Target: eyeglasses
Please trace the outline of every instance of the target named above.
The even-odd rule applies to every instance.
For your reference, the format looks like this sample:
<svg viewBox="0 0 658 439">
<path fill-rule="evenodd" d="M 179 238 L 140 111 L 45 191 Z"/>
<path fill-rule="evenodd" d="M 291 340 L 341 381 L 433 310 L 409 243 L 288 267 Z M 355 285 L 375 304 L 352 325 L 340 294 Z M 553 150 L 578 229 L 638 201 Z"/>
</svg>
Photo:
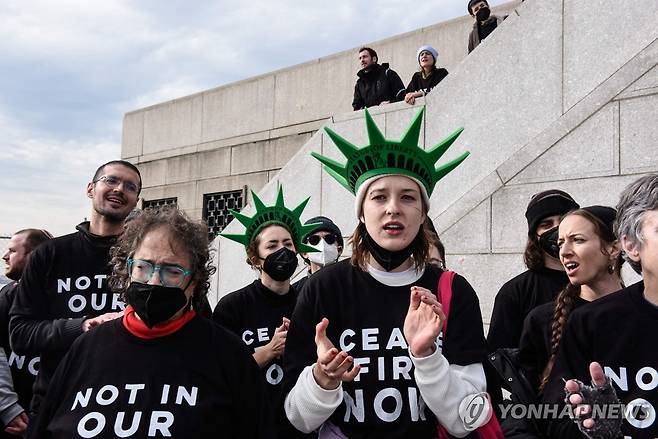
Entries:
<svg viewBox="0 0 658 439">
<path fill-rule="evenodd" d="M 94 183 L 101 181 L 107 186 L 114 189 L 115 188 L 122 184 L 124 188 L 128 193 L 132 193 L 137 194 L 139 191 L 139 186 L 133 182 L 125 180 L 115 176 L 109 175 L 103 175 L 94 181 Z"/>
<path fill-rule="evenodd" d="M 325 241 L 326 243 L 330 245 L 334 244 L 337 240 L 337 239 L 336 235 L 330 234 L 328 234 L 323 237 L 319 235 L 312 235 L 307 238 L 307 242 L 313 246 L 318 245 L 321 239 Z"/>
<path fill-rule="evenodd" d="M 131 280 L 138 282 L 145 283 L 152 279 L 155 272 L 157 272 L 161 284 L 166 287 L 180 287 L 187 276 L 192 274 L 193 272 L 175 264 L 167 264 L 157 265 L 145 260 L 129 258 L 127 260 L 128 270 Z"/>
</svg>

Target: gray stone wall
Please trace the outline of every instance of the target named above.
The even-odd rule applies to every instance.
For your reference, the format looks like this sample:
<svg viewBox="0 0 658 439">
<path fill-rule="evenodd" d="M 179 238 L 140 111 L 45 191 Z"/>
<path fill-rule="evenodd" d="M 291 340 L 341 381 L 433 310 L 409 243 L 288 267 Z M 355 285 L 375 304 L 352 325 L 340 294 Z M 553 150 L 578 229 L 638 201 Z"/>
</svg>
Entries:
<svg viewBox="0 0 658 439">
<path fill-rule="evenodd" d="M 202 218 L 203 194 L 247 188 L 258 191 L 266 184 L 333 114 L 350 111 L 358 65 L 356 47 L 342 52 L 270 73 L 131 112 L 125 115 L 123 124 L 122 157 L 137 164 L 142 172 L 145 186 L 142 196 L 145 200 L 177 197 L 178 205 L 194 217 Z M 423 44 L 432 44 L 440 52 L 439 63 L 450 71 L 466 57 L 467 39 L 473 20 L 466 16 L 368 44 L 376 49 L 382 62 L 389 62 L 406 84 L 417 67 L 416 49 Z M 508 14 L 517 0 L 493 9 L 496 13 Z"/>
<path fill-rule="evenodd" d="M 615 3 L 595 1 L 596 15 L 589 14 L 593 3 L 573 0 L 556 0 L 548 2 L 528 1 L 517 7 L 499 29 L 457 66 L 441 84 L 413 109 L 403 103 L 372 109 L 372 115 L 387 137 L 399 137 L 421 104 L 427 108 L 421 140 L 423 148 L 433 146 L 459 126 L 466 129 L 441 162 L 468 150 L 472 153 L 464 163 L 440 182 L 432 197 L 430 213 L 447 248 L 449 267 L 466 276 L 480 296 L 484 323 L 488 323 L 495 294 L 504 282 L 524 270 L 522 255 L 527 227 L 523 214 L 531 194 L 551 187 L 569 191 L 582 205 L 601 204 L 614 206 L 623 187 L 644 173 L 658 171 L 658 122 L 658 29 L 647 10 L 654 10 L 654 0 Z M 275 186 L 280 182 L 286 189 L 286 203 L 293 205 L 311 195 L 306 217 L 322 214 L 332 217 L 347 235 L 354 229 L 353 197 L 324 172 L 309 154 L 312 150 L 343 161 L 332 142 L 319 130 L 261 191 L 264 201 L 273 202 Z M 211 292 L 219 297 L 246 284 L 254 276 L 244 263 L 244 248 L 220 238 L 217 291 Z M 337 114 L 326 124 L 356 145 L 367 143 L 362 112 Z M 230 223 L 228 231 L 242 230 L 240 224 Z"/>
</svg>

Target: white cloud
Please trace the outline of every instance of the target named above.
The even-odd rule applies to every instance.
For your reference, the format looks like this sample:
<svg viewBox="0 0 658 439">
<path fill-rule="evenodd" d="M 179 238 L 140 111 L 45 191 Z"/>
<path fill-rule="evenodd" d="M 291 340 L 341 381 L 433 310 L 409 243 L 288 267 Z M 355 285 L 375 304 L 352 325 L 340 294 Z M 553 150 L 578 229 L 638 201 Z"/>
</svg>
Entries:
<svg viewBox="0 0 658 439">
<path fill-rule="evenodd" d="M 465 0 L 422 2 L 415 0 L 381 0 L 376 3 L 352 0 L 335 3 L 316 0 L 228 0 L 187 2 L 182 0 L 108 0 L 99 2 L 83 0 L 3 0 L 0 5 L 0 110 L 0 235 L 30 225 L 49 228 L 55 233 L 69 232 L 90 209 L 83 189 L 98 164 L 119 157 L 123 114 L 129 111 L 330 54 L 465 14 Z"/>
<path fill-rule="evenodd" d="M 17 230 L 27 227 L 36 227 L 45 228 L 56 234 L 72 232 L 74 225 L 88 215 L 89 203 L 85 195 L 86 184 L 91 178 L 96 167 L 103 162 L 118 158 L 120 154 L 120 147 L 118 143 L 99 139 L 94 142 L 86 142 L 73 139 L 61 142 L 50 139 L 32 137 L 28 131 L 0 112 L 0 130 L 3 134 L 3 142 L 1 147 L 0 188 L 1 199 L 0 208 L 0 235 L 8 235 Z"/>
</svg>

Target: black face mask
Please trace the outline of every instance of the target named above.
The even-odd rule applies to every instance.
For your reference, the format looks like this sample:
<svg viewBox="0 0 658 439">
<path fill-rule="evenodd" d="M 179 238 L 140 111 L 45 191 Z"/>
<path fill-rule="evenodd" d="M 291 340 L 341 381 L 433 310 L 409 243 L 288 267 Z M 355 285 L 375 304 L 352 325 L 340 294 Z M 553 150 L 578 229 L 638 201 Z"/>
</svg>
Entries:
<svg viewBox="0 0 658 439">
<path fill-rule="evenodd" d="M 479 22 L 483 22 L 487 20 L 490 16 L 490 9 L 486 7 L 479 9 L 476 14 L 476 17 Z"/>
<path fill-rule="evenodd" d="M 386 271 L 391 271 L 403 264 L 412 254 L 416 244 L 420 239 L 420 230 L 410 245 L 401 250 L 395 251 L 390 251 L 378 245 L 372 237 L 365 230 L 364 242 L 371 255 Z"/>
<path fill-rule="evenodd" d="M 167 321 L 182 308 L 189 303 L 188 299 L 185 295 L 183 289 L 176 287 L 165 287 L 161 285 L 153 285 L 135 282 L 131 282 L 125 294 L 127 303 L 132 306 L 141 319 L 150 330 L 155 325 Z"/>
<path fill-rule="evenodd" d="M 296 253 L 285 247 L 283 247 L 264 258 L 263 271 L 269 275 L 273 280 L 282 282 L 291 278 L 298 264 Z"/>
<path fill-rule="evenodd" d="M 539 236 L 539 242 L 541 247 L 546 253 L 554 258 L 559 259 L 559 248 L 557 243 L 558 237 L 558 227 L 554 227 L 546 231 Z"/>
</svg>

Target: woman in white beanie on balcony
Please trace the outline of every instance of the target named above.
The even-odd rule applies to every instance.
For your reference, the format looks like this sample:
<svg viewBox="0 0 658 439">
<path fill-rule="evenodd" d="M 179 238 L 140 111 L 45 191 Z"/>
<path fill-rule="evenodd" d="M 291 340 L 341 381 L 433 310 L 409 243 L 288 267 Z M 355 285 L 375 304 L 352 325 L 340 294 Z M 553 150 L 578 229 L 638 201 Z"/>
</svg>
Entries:
<svg viewBox="0 0 658 439">
<path fill-rule="evenodd" d="M 423 45 L 417 51 L 417 61 L 419 65 L 419 71 L 414 73 L 406 89 L 405 102 L 413 106 L 416 98 L 425 96 L 429 92 L 448 75 L 448 71 L 444 68 L 437 68 L 438 55 L 438 51 L 429 45 Z"/>
</svg>

